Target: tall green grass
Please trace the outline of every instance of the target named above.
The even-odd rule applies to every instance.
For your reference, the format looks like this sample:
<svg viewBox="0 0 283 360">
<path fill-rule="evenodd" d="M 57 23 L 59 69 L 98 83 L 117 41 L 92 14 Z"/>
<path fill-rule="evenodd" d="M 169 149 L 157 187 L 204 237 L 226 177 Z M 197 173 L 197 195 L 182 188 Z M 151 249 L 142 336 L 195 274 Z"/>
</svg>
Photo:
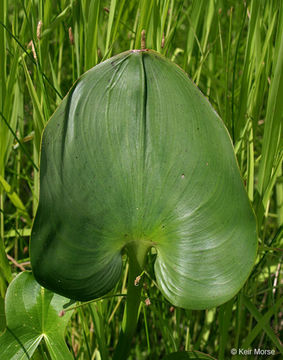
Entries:
<svg viewBox="0 0 283 360">
<path fill-rule="evenodd" d="M 283 2 L 279 0 L 262 1 L 256 0 L 148 0 L 140 1 L 69 0 L 47 1 L 33 0 L 0 1 L 0 235 L 0 309 L 7 286 L 15 274 L 25 268 L 30 270 L 28 248 L 31 223 L 38 203 L 39 181 L 38 172 L 41 133 L 47 121 L 73 83 L 82 73 L 103 60 L 128 49 L 140 48 L 142 29 L 146 31 L 146 46 L 160 52 L 183 68 L 209 99 L 229 130 L 245 185 L 258 221 L 259 250 L 256 265 L 245 286 L 235 298 L 220 307 L 204 311 L 190 311 L 174 308 L 162 297 L 154 281 L 153 265 L 155 254 L 148 254 L 148 273 L 144 274 L 143 300 L 149 298 L 152 305 L 141 304 L 138 331 L 133 343 L 131 359 L 161 359 L 167 353 L 177 350 L 200 350 L 222 360 L 231 358 L 230 348 L 248 348 L 275 349 L 278 360 L 283 353 L 279 337 L 282 326 L 282 275 L 283 199 L 282 165 L 283 151 L 282 123 L 283 113 Z M 110 297 L 78 308 L 68 328 L 66 339 L 75 359 L 103 359 L 112 354 L 117 342 L 123 311 L 123 297 Z M 113 293 L 125 293 L 127 270 Z M 49 359 L 43 345 L 33 358 Z"/>
</svg>

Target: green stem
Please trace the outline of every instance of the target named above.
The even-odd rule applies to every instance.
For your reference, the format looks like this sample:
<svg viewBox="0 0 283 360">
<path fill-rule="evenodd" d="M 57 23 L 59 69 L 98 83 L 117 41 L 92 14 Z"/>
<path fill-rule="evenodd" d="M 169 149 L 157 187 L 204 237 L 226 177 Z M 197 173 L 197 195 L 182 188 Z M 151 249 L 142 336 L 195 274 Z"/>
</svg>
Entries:
<svg viewBox="0 0 283 360">
<path fill-rule="evenodd" d="M 107 347 L 106 340 L 105 327 L 105 323 L 103 319 L 102 310 L 100 307 L 100 312 L 98 306 L 102 304 L 89 304 L 90 313 L 91 315 L 94 327 L 98 345 L 101 357 L 101 360 L 105 360 L 109 359 L 109 353 Z"/>
<path fill-rule="evenodd" d="M 38 204 L 39 194 L 39 171 L 36 171 L 36 169 L 34 169 L 34 187 L 33 206 L 33 217 L 35 216 Z M 39 151 L 34 141 L 33 152 L 34 161 L 37 167 L 39 164 Z"/>
<path fill-rule="evenodd" d="M 277 219 L 278 229 L 283 223 L 283 186 L 282 182 L 278 182 L 276 185 L 276 191 L 277 209 L 277 215 L 278 215 Z M 282 177 L 282 168 L 280 168 L 278 172 L 278 178 L 281 177 Z"/>
<path fill-rule="evenodd" d="M 135 280 L 142 272 L 148 247 L 143 244 L 134 242 L 127 246 L 127 249 L 129 261 L 129 272 L 127 294 L 127 300 L 124 312 L 123 323 L 117 346 L 115 350 L 113 360 L 125 360 L 128 356 L 130 351 L 132 339 L 136 329 L 138 321 L 141 294 L 142 284 L 142 277 L 138 285 L 139 286 L 135 286 Z"/>
<path fill-rule="evenodd" d="M 12 278 L 11 268 L 10 268 L 5 249 L 4 240 L 4 214 L 3 210 L 4 206 L 4 195 L 2 190 L 0 190 L 0 203 L 1 215 L 0 213 L 1 218 L 0 235 L 0 294 L 3 298 L 4 297 L 6 288 L 6 282 L 11 282 Z"/>
</svg>

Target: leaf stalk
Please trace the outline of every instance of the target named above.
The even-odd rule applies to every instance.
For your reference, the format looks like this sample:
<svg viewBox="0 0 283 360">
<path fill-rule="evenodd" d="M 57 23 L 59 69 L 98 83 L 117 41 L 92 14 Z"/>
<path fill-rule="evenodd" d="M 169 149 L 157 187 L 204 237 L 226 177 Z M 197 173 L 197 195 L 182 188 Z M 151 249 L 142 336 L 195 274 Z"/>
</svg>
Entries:
<svg viewBox="0 0 283 360">
<path fill-rule="evenodd" d="M 143 243 L 133 242 L 127 246 L 127 250 L 129 262 L 129 271 L 126 306 L 125 307 L 123 319 L 122 328 L 114 355 L 113 360 L 125 360 L 128 356 L 130 351 L 132 339 L 134 335 L 137 326 L 139 315 L 141 296 L 142 285 L 143 281 L 141 276 L 138 286 L 135 283 L 136 278 L 141 274 L 143 270 L 147 252 L 149 247 Z"/>
</svg>

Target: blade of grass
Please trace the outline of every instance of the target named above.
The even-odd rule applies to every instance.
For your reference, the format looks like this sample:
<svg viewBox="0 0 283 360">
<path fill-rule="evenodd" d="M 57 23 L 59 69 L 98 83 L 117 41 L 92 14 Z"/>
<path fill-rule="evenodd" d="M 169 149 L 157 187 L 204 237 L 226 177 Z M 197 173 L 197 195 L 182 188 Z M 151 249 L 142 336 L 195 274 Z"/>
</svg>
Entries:
<svg viewBox="0 0 283 360">
<path fill-rule="evenodd" d="M 25 62 L 24 58 L 22 58 L 22 61 L 28 89 L 33 105 L 35 113 L 34 119 L 35 133 L 35 144 L 39 152 L 41 134 L 44 128 L 45 124 L 45 120 L 41 105 L 35 89 Z"/>
<path fill-rule="evenodd" d="M 2 112 L 0 112 L 0 115 L 2 119 L 12 134 L 14 138 L 17 142 L 23 151 L 27 156 L 28 158 L 31 162 L 36 170 L 37 171 L 39 171 L 39 169 L 37 165 L 34 162 L 30 156 L 28 152 L 25 148 L 23 144 L 17 136 L 13 129 L 10 127 L 9 123 L 5 117 L 4 116 Z"/>
<path fill-rule="evenodd" d="M 105 53 L 108 53 L 110 45 L 113 41 L 113 37 L 111 35 L 113 31 L 113 29 L 114 17 L 117 4 L 117 0 L 111 0 L 109 15 L 107 29 L 107 33 L 105 49 Z M 111 42 L 111 37 L 112 39 L 112 41 Z"/>
<path fill-rule="evenodd" d="M 248 28 L 247 42 L 246 45 L 244 63 L 242 76 L 241 83 L 241 87 L 239 97 L 239 110 L 236 123 L 235 121 L 235 140 L 236 142 L 240 134 L 241 130 L 244 126 L 245 122 L 245 115 L 247 111 L 247 107 L 248 95 L 250 87 L 252 71 L 251 64 L 251 56 L 253 49 L 253 39 L 258 18 L 259 10 L 259 2 L 255 0 L 251 0 L 251 10 Z"/>
<path fill-rule="evenodd" d="M 246 339 L 241 346 L 242 348 L 247 349 L 250 347 L 253 341 L 262 329 L 266 333 L 274 345 L 277 347 L 281 354 L 283 354 L 283 347 L 278 338 L 275 334 L 271 327 L 267 324 L 270 319 L 280 308 L 283 302 L 283 297 L 279 298 L 275 304 L 263 315 L 259 312 L 254 304 L 252 304 L 248 298 L 244 296 L 242 301 L 252 315 L 256 320 L 257 324 L 248 335 Z"/>
<path fill-rule="evenodd" d="M 109 358 L 109 354 L 106 341 L 105 332 L 106 326 L 101 308 L 99 303 L 95 303 L 97 304 L 89 304 L 90 313 L 91 315 L 94 326 L 96 336 L 101 356 L 101 360 L 108 360 Z"/>
<path fill-rule="evenodd" d="M 99 16 L 100 0 L 91 0 L 89 7 L 89 12 L 87 24 L 86 43 L 86 49 L 87 53 L 85 56 L 85 70 L 87 70 L 98 63 L 98 38 L 97 40 L 98 32 L 98 22 Z"/>
<path fill-rule="evenodd" d="M 226 346 L 228 339 L 228 334 L 231 323 L 232 312 L 233 302 L 234 304 L 234 299 L 233 299 L 228 302 L 220 307 L 219 312 L 219 338 L 220 336 L 219 342 L 218 359 L 221 360 L 225 360 L 225 352 Z"/>
<path fill-rule="evenodd" d="M 277 60 L 274 64 L 273 77 L 271 81 L 270 91 L 268 99 L 264 133 L 262 149 L 262 157 L 260 163 L 258 177 L 258 188 L 259 194 L 263 197 L 270 179 L 274 165 L 274 160 L 279 147 L 279 143 L 282 133 L 283 104 L 282 100 L 283 88 L 283 6 L 280 7 L 280 25 L 279 27 L 276 41 L 278 49 L 278 55 Z"/>
<path fill-rule="evenodd" d="M 139 15 L 139 19 L 137 28 L 136 32 L 135 43 L 135 49 L 140 49 L 141 47 L 141 33 L 144 28 L 147 33 L 149 22 L 150 22 L 150 18 L 152 14 L 152 10 L 154 5 L 154 1 L 152 0 L 145 0 L 141 2 L 140 1 Z"/>
<path fill-rule="evenodd" d="M 25 48 L 18 39 L 8 28 L 0 19 L 0 24 L 9 34 L 17 43 L 21 48 L 23 51 L 36 66 L 36 62 L 33 57 Z M 49 79 L 46 75 L 47 74 L 42 73 L 42 77 L 45 79 L 48 84 L 61 99 L 63 99 L 63 97 L 58 90 L 54 87 Z M 41 69 L 39 71 L 43 72 L 41 70 Z"/>
<path fill-rule="evenodd" d="M 199 0 L 201 1 L 194 1 L 192 4 L 192 8 L 190 9 L 191 16 L 187 15 L 189 20 L 189 27 L 186 44 L 185 55 L 184 59 L 185 59 L 184 67 L 186 71 L 186 69 L 187 65 L 191 63 L 192 54 L 194 47 L 194 39 L 197 43 L 199 48 L 201 53 L 202 53 L 201 47 L 197 36 L 198 29 L 200 25 L 203 6 L 203 0 Z"/>
<path fill-rule="evenodd" d="M 19 212 L 19 214 L 23 216 L 26 220 L 29 225 L 31 225 L 31 220 L 28 213 L 26 208 L 19 197 L 16 192 L 12 190 L 12 188 L 8 182 L 0 175 L 0 184 L 6 193 L 10 200 L 17 209 Z"/>
</svg>

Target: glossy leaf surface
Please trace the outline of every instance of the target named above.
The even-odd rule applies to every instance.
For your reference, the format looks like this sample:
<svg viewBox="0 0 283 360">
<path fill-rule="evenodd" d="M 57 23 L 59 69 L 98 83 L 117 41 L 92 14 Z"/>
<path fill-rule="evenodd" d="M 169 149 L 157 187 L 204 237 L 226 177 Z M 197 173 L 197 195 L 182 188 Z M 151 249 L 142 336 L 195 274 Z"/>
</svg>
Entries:
<svg viewBox="0 0 283 360">
<path fill-rule="evenodd" d="M 135 51 L 120 54 L 98 65 L 83 75 L 72 88 L 50 120 L 44 132 L 42 143 L 40 179 L 40 200 L 31 238 L 31 260 L 36 279 L 44 286 L 67 297 L 83 301 L 101 296 L 113 288 L 121 274 L 121 252 L 130 244 L 136 244 L 137 251 L 141 248 L 154 246 L 157 251 L 155 270 L 157 282 L 165 297 L 175 305 L 187 308 L 201 309 L 218 305 L 230 299 L 244 284 L 254 263 L 257 243 L 255 219 L 238 170 L 230 138 L 222 122 L 203 95 L 179 67 L 152 51 Z"/>
<path fill-rule="evenodd" d="M 59 312 L 63 309 L 63 305 L 69 300 L 65 298 L 41 287 L 35 280 L 31 272 L 23 272 L 14 279 L 8 288 L 5 300 L 7 327 L 5 332 L 0 338 L 1 360 L 25 360 L 30 358 L 42 340 L 44 340 L 52 360 L 72 360 L 73 358 L 66 345 L 64 338 L 64 334 L 66 326 L 72 314 L 72 311 L 66 313 L 63 317 L 59 317 Z"/>
</svg>

